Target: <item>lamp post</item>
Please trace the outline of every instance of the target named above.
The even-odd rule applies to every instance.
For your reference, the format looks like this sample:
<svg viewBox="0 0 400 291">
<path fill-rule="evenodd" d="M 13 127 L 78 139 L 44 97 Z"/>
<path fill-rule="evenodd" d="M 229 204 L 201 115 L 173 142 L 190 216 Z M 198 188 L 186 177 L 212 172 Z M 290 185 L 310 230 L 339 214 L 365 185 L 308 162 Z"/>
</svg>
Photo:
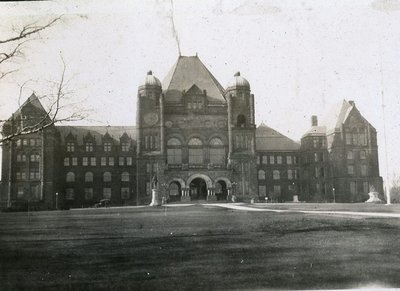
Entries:
<svg viewBox="0 0 400 291">
<path fill-rule="evenodd" d="M 336 201 L 335 193 L 335 189 L 333 186 L 332 190 L 333 194 L 333 203 L 337 202 Z"/>
<path fill-rule="evenodd" d="M 58 210 L 58 192 L 56 192 L 55 195 L 55 205 L 56 203 L 55 207 L 56 205 L 56 210 Z"/>
</svg>

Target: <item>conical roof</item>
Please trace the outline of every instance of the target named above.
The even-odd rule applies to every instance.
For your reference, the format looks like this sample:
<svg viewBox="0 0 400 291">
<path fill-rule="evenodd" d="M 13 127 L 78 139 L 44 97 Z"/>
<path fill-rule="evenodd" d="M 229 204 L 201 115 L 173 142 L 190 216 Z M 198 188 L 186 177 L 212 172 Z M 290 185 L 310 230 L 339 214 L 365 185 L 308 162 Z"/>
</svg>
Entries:
<svg viewBox="0 0 400 291">
<path fill-rule="evenodd" d="M 181 100 L 184 91 L 188 91 L 195 84 L 199 89 L 203 91 L 205 90 L 209 101 L 225 101 L 224 94 L 224 89 L 211 73 L 200 60 L 197 55 L 195 56 L 180 56 L 165 78 L 162 83 L 162 87 L 165 93 L 166 101 L 177 102 Z"/>
</svg>

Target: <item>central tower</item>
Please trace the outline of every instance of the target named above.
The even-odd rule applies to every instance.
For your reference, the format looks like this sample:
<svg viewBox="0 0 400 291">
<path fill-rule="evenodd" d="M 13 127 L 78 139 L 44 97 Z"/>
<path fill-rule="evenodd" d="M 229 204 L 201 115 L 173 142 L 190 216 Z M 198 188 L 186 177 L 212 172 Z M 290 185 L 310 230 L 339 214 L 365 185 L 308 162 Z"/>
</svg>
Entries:
<svg viewBox="0 0 400 291">
<path fill-rule="evenodd" d="M 139 87 L 138 96 L 137 128 L 138 136 L 138 189 L 143 202 L 150 199 L 150 182 L 157 176 L 159 192 L 170 201 L 179 200 L 228 200 L 234 195 L 244 200 L 249 200 L 257 195 L 255 175 L 255 153 L 254 96 L 250 94 L 250 83 L 238 73 L 225 90 L 197 56 L 180 56 L 165 78 L 162 85 L 150 70 L 143 85 Z"/>
</svg>

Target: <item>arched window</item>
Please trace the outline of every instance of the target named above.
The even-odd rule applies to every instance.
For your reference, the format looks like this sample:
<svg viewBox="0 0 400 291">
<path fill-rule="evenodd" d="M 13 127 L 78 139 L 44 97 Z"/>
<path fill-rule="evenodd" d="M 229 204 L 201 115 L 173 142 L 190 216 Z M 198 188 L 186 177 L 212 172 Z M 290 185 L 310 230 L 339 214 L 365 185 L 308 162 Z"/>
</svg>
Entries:
<svg viewBox="0 0 400 291">
<path fill-rule="evenodd" d="M 279 180 L 280 178 L 280 172 L 278 170 L 274 170 L 273 173 L 273 179 L 275 180 Z"/>
<path fill-rule="evenodd" d="M 85 175 L 85 182 L 93 182 L 93 173 L 91 172 L 86 172 Z"/>
<path fill-rule="evenodd" d="M 112 176 L 111 178 L 111 173 L 109 172 L 104 172 L 103 177 L 103 182 L 111 182 Z"/>
<path fill-rule="evenodd" d="M 266 177 L 265 172 L 264 170 L 259 170 L 258 173 L 258 179 L 261 180 L 265 180 Z"/>
<path fill-rule="evenodd" d="M 176 138 L 170 138 L 167 142 L 167 163 L 170 164 L 181 164 L 182 162 L 182 156 L 181 141 Z"/>
<path fill-rule="evenodd" d="M 353 151 L 348 151 L 347 154 L 347 159 L 352 160 L 354 157 Z"/>
<path fill-rule="evenodd" d="M 129 173 L 127 172 L 123 172 L 121 175 L 121 181 L 126 182 L 128 182 L 130 178 Z"/>
<path fill-rule="evenodd" d="M 237 126 L 240 127 L 245 127 L 246 123 L 246 117 L 242 114 L 241 114 L 237 116 Z"/>
<path fill-rule="evenodd" d="M 66 175 L 66 182 L 75 182 L 75 174 L 72 172 L 68 172 Z"/>
<path fill-rule="evenodd" d="M 210 163 L 215 164 L 224 164 L 225 162 L 225 149 L 222 140 L 219 138 L 214 138 L 209 142 L 210 148 Z"/>
<path fill-rule="evenodd" d="M 191 139 L 190 139 L 188 144 L 189 146 L 189 164 L 203 164 L 203 150 L 202 145 L 203 145 L 202 141 L 198 138 L 193 138 Z"/>
</svg>

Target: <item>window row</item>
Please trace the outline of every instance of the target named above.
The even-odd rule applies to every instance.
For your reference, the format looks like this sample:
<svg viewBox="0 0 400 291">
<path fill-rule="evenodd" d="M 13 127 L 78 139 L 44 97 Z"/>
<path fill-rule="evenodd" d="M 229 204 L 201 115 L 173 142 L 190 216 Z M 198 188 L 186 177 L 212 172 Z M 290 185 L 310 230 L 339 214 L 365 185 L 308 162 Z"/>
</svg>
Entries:
<svg viewBox="0 0 400 291">
<path fill-rule="evenodd" d="M 20 186 L 17 187 L 17 199 L 24 199 L 22 198 L 33 200 L 39 200 L 40 198 L 40 185 L 31 185 L 30 187 Z M 28 197 L 24 197 L 25 194 L 29 195 Z"/>
<path fill-rule="evenodd" d="M 82 157 L 82 166 L 96 166 L 97 164 L 98 158 L 94 157 Z M 100 157 L 100 165 L 103 166 L 114 166 L 115 164 L 115 158 L 113 157 Z M 118 157 L 118 165 L 121 166 L 132 166 L 133 164 L 133 158 L 131 157 Z M 64 160 L 64 166 L 78 166 L 78 158 L 76 157 L 65 157 Z"/>
<path fill-rule="evenodd" d="M 68 172 L 66 175 L 66 182 L 75 182 L 76 180 L 76 176 L 74 172 Z M 102 176 L 103 183 L 104 182 L 111 182 L 112 180 L 112 176 L 111 172 L 104 172 Z M 93 182 L 94 178 L 94 174 L 91 172 L 86 172 L 84 176 L 84 181 L 87 182 Z M 130 180 L 130 174 L 127 172 L 122 172 L 120 176 L 120 181 L 125 182 L 129 182 Z"/>
<path fill-rule="evenodd" d="M 17 139 L 16 141 L 16 145 L 19 147 L 23 145 L 24 146 L 41 146 L 42 142 L 40 138 L 33 138 L 27 139 L 28 138 L 24 139 Z"/>
<path fill-rule="evenodd" d="M 357 192 L 357 185 L 359 189 L 358 190 L 365 194 L 369 193 L 370 190 L 369 187 L 370 186 L 368 182 L 367 181 L 359 182 L 351 181 L 349 186 L 350 188 L 350 193 L 352 194 L 356 194 Z M 362 190 L 360 187 L 361 185 L 360 185 L 362 182 Z M 360 186 L 358 186 L 359 184 Z"/>
<path fill-rule="evenodd" d="M 235 137 L 235 141 L 234 145 L 235 149 L 251 149 L 253 146 L 253 139 L 251 135 L 243 134 L 237 134 Z"/>
<path fill-rule="evenodd" d="M 261 156 L 258 156 L 257 160 L 257 164 L 262 164 L 266 165 L 269 164 L 271 165 L 276 164 L 282 164 L 285 162 L 284 161 L 289 165 L 293 164 L 297 164 L 297 157 L 295 156 L 290 155 L 286 156 L 278 155 L 277 156 L 273 155 L 265 155 Z"/>
<path fill-rule="evenodd" d="M 30 171 L 22 170 L 20 170 L 16 172 L 16 177 L 15 175 L 16 180 L 24 180 L 28 179 L 28 174 L 26 173 L 29 173 L 29 179 L 33 180 L 37 180 L 40 179 L 40 173 L 39 168 L 32 168 L 28 170 Z"/>
<path fill-rule="evenodd" d="M 92 142 L 87 142 L 84 144 L 84 148 L 85 152 L 93 152 L 95 148 L 95 144 Z M 75 152 L 76 148 L 76 144 L 73 142 L 67 142 L 66 147 L 66 151 L 69 152 Z M 110 142 L 104 142 L 103 145 L 103 151 L 106 152 L 111 152 L 113 148 L 113 144 Z M 123 152 L 128 152 L 130 149 L 130 143 L 128 142 L 121 142 L 120 149 Z"/>
<path fill-rule="evenodd" d="M 278 196 L 281 195 L 281 186 L 279 185 L 274 185 L 272 189 L 272 191 L 270 191 L 269 195 L 274 195 Z M 264 185 L 259 185 L 258 188 L 258 192 L 259 196 L 264 197 L 264 196 L 268 196 L 267 193 L 267 187 Z"/>
<path fill-rule="evenodd" d="M 29 155 L 27 155 L 24 153 L 18 153 L 16 157 L 18 163 L 19 162 L 26 162 L 28 160 L 28 156 L 30 162 L 39 162 L 40 160 L 40 155 L 37 153 L 33 153 Z"/>
<path fill-rule="evenodd" d="M 347 151 L 347 158 L 348 160 L 352 160 L 356 158 L 356 156 L 355 158 L 357 152 L 353 151 L 349 150 L 351 151 Z M 359 159 L 361 159 L 362 160 L 367 158 L 367 156 L 366 151 L 362 150 L 360 151 L 359 152 Z"/>
<path fill-rule="evenodd" d="M 346 129 L 346 134 L 345 136 L 347 145 L 359 145 L 366 146 L 368 143 L 367 135 L 365 129 L 363 128 L 358 128 L 360 129 L 354 128 L 352 129 Z"/>
<path fill-rule="evenodd" d="M 359 168 L 359 174 L 362 176 L 367 176 L 368 174 L 368 166 L 365 164 L 361 164 Z M 348 165 L 347 167 L 347 171 L 349 175 L 356 175 L 355 166 L 356 165 Z"/>
<path fill-rule="evenodd" d="M 128 187 L 121 187 L 120 190 L 121 199 L 124 200 L 130 199 L 130 188 Z M 92 200 L 94 196 L 93 193 L 93 188 L 89 187 L 85 188 L 84 189 L 84 196 L 85 200 Z M 73 188 L 67 188 L 66 191 L 65 199 L 68 200 L 74 200 L 75 198 L 75 189 Z M 104 199 L 111 199 L 112 194 L 112 190 L 110 187 L 106 187 L 102 189 L 102 195 Z"/>
<path fill-rule="evenodd" d="M 287 172 L 287 179 L 291 180 L 294 179 L 298 179 L 298 174 L 297 170 L 288 169 Z M 275 180 L 280 180 L 282 177 L 281 172 L 278 170 L 273 170 L 272 173 L 272 179 Z M 258 180 L 265 180 L 267 175 L 267 172 L 263 170 L 259 170 L 258 173 Z"/>
</svg>

